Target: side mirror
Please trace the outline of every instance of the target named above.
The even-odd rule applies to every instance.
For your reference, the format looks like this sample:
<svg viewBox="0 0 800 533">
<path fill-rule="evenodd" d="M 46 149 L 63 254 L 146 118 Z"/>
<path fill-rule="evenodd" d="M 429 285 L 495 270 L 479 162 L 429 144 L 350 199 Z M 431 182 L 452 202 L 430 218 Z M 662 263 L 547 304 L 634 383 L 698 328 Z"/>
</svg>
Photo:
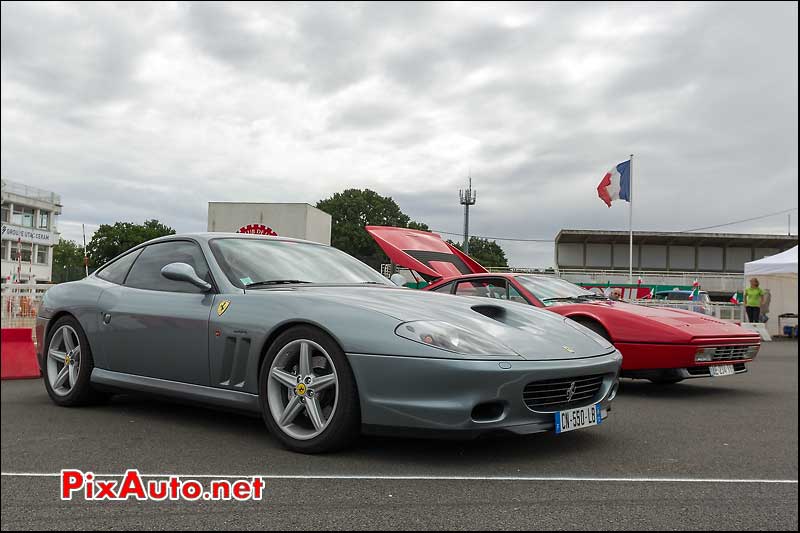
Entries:
<svg viewBox="0 0 800 533">
<path fill-rule="evenodd" d="M 207 291 L 211 289 L 212 285 L 199 277 L 193 267 L 185 263 L 178 262 L 165 265 L 161 270 L 161 275 L 170 280 L 187 282 L 192 284 Z"/>
<path fill-rule="evenodd" d="M 401 274 L 399 273 L 395 273 L 390 277 L 390 281 L 391 281 L 396 285 L 402 287 L 406 285 L 407 281 L 405 277 Z"/>
</svg>

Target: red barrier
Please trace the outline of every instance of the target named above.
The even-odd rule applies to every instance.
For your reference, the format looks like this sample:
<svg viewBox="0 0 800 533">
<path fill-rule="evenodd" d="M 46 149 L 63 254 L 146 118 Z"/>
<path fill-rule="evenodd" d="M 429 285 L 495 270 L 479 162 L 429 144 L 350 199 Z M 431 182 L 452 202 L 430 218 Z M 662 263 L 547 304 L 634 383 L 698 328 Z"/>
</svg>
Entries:
<svg viewBox="0 0 800 533">
<path fill-rule="evenodd" d="M 1 328 L 0 333 L 0 376 L 2 380 L 11 379 L 37 378 L 41 375 L 36 358 L 31 328 Z"/>
</svg>

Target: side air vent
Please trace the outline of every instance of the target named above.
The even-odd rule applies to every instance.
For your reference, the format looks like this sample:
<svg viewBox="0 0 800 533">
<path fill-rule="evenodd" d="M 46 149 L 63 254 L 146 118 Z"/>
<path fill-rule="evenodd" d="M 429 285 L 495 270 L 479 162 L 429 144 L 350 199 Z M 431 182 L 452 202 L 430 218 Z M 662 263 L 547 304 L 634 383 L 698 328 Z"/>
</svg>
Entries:
<svg viewBox="0 0 800 533">
<path fill-rule="evenodd" d="M 503 308 L 498 306 L 490 305 L 476 305 L 471 307 L 472 310 L 489 318 L 500 321 L 505 317 L 507 311 Z"/>
<path fill-rule="evenodd" d="M 243 388 L 245 381 L 246 369 L 251 343 L 251 338 L 235 337 L 229 336 L 225 338 L 225 345 L 223 355 L 222 366 L 220 374 L 220 385 L 231 387 Z"/>
</svg>

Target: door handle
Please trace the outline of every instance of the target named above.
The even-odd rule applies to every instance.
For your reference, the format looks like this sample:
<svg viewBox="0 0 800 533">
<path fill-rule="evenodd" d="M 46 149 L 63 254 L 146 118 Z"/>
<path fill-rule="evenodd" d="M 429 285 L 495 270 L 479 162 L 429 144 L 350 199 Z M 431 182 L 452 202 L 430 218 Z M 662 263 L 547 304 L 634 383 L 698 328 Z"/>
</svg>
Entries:
<svg viewBox="0 0 800 533">
<path fill-rule="evenodd" d="M 111 314 L 107 313 L 104 313 L 102 319 L 104 324 L 109 324 L 111 320 Z"/>
</svg>

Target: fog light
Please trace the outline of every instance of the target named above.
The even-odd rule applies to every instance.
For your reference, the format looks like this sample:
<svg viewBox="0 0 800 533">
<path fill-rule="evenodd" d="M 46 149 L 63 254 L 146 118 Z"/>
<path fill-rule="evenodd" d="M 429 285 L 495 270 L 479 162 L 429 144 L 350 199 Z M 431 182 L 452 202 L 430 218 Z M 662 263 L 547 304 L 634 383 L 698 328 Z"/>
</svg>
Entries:
<svg viewBox="0 0 800 533">
<path fill-rule="evenodd" d="M 695 359 L 696 362 L 709 362 L 713 360 L 713 356 L 715 352 L 715 348 L 701 348 L 696 352 Z"/>
</svg>

